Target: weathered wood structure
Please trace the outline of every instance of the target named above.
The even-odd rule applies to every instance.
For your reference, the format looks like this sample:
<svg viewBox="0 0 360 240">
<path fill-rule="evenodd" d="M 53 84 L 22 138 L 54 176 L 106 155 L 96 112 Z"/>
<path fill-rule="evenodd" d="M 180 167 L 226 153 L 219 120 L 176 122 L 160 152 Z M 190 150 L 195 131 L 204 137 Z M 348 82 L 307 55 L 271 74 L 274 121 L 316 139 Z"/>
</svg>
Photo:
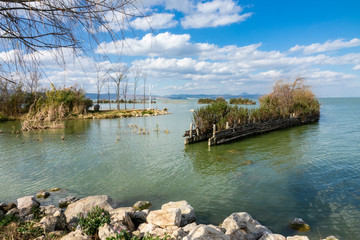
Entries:
<svg viewBox="0 0 360 240">
<path fill-rule="evenodd" d="M 190 144 L 203 141 L 208 141 L 209 146 L 217 145 L 234 141 L 239 140 L 245 137 L 261 134 L 280 129 L 311 123 L 317 122 L 319 119 L 319 115 L 311 115 L 306 117 L 296 117 L 292 116 L 288 118 L 284 118 L 280 119 L 263 122 L 257 122 L 247 123 L 242 125 L 230 127 L 228 123 L 226 125 L 226 129 L 224 130 L 216 131 L 215 124 L 212 133 L 199 134 L 198 129 L 193 130 L 193 124 L 190 124 L 190 130 L 185 132 L 184 137 L 188 137 L 185 140 L 185 144 Z"/>
</svg>

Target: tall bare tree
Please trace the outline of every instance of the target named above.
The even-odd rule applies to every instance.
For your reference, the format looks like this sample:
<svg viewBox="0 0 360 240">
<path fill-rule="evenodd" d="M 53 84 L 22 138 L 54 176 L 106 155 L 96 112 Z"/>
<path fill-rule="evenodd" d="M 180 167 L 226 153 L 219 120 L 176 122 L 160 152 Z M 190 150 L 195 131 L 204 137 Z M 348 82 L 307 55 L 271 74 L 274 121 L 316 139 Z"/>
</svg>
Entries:
<svg viewBox="0 0 360 240">
<path fill-rule="evenodd" d="M 128 84 L 128 80 L 126 76 L 124 76 L 123 81 L 123 89 L 122 87 L 123 91 L 122 89 L 124 100 L 125 109 L 127 109 L 126 105 L 127 103 L 127 98 Z"/>
<path fill-rule="evenodd" d="M 133 103 L 133 107 L 135 110 L 136 96 L 136 92 L 138 84 L 138 82 L 144 78 L 145 77 L 145 73 L 143 71 L 139 66 L 136 66 L 133 71 L 134 81 L 134 92 Z"/>
<path fill-rule="evenodd" d="M 147 76 L 144 72 L 143 77 L 144 86 L 143 99 L 144 102 L 143 103 L 144 110 L 145 109 L 146 97 L 146 82 Z"/>
<path fill-rule="evenodd" d="M 103 71 L 103 67 L 99 64 L 97 64 L 96 68 L 96 72 L 97 76 L 95 84 L 97 89 L 97 107 L 95 104 L 94 109 L 95 110 L 99 110 L 99 103 L 101 91 L 102 88 L 106 82 L 107 72 L 105 72 Z"/>
<path fill-rule="evenodd" d="M 127 65 L 117 65 L 117 66 L 111 69 L 110 70 L 110 76 L 115 84 L 116 88 L 116 93 L 117 101 L 116 99 L 117 105 L 117 110 L 120 110 L 120 86 L 121 82 L 126 76 L 126 74 L 129 68 Z"/>
</svg>

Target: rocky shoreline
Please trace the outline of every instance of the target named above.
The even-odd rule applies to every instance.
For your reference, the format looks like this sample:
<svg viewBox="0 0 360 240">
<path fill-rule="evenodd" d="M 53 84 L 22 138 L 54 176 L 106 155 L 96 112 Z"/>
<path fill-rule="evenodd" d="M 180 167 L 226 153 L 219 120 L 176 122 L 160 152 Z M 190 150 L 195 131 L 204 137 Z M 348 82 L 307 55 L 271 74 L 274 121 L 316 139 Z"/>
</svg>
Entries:
<svg viewBox="0 0 360 240">
<path fill-rule="evenodd" d="M 80 199 L 73 196 L 69 196 L 60 200 L 58 206 L 52 205 L 42 206 L 37 199 L 49 196 L 49 192 L 41 192 L 34 196 L 27 196 L 17 199 L 16 203 L 0 203 L 0 220 L 10 215 L 14 216 L 22 222 L 31 222 L 40 232 L 36 238 L 26 238 L 41 240 L 51 239 L 72 240 L 82 240 L 97 239 L 106 240 L 127 239 L 122 234 L 125 232 L 132 239 L 154 239 L 193 240 L 197 239 L 202 240 L 212 239 L 225 240 L 308 240 L 308 237 L 299 235 L 293 236 L 285 236 L 274 233 L 254 219 L 247 212 L 239 212 L 233 213 L 229 216 L 218 226 L 213 225 L 197 224 L 195 212 L 194 208 L 186 201 L 170 202 L 162 205 L 161 209 L 153 210 L 149 210 L 151 203 L 144 201 L 139 201 L 130 207 L 120 207 L 116 208 L 112 199 L 106 195 L 91 196 Z M 91 212 L 95 207 L 109 213 L 109 222 L 104 224 L 97 229 L 96 235 L 89 236 L 84 232 L 84 228 L 80 226 L 79 221 L 80 216 L 85 216 Z M 2 232 L 4 228 L 0 228 L 0 238 L 5 239 L 14 239 L 12 238 L 6 238 Z M 336 240 L 336 237 L 330 236 L 323 240 Z"/>
</svg>

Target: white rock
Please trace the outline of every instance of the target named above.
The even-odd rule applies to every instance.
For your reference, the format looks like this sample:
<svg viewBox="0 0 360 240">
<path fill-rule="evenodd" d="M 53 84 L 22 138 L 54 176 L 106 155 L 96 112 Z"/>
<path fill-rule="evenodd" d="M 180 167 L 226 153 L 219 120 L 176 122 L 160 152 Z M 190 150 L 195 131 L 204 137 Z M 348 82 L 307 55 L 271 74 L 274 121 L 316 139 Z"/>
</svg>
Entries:
<svg viewBox="0 0 360 240">
<path fill-rule="evenodd" d="M 20 213 L 20 215 L 25 216 L 30 214 L 33 208 L 36 208 L 40 206 L 40 203 L 36 200 L 34 196 L 27 196 L 17 199 L 17 208 L 19 209 Z"/>
<path fill-rule="evenodd" d="M 290 236 L 285 239 L 287 240 L 308 240 L 310 239 L 306 236 L 302 236 L 297 235 L 293 236 Z"/>
<path fill-rule="evenodd" d="M 111 211 L 110 210 L 111 220 L 111 224 L 113 225 L 117 225 L 122 224 L 126 225 L 128 230 L 134 231 L 135 229 L 135 227 L 132 221 L 130 216 L 132 216 L 135 212 L 134 208 L 130 207 L 123 207 L 115 209 Z"/>
<path fill-rule="evenodd" d="M 111 226 L 107 224 L 103 224 L 105 225 L 101 227 L 99 227 L 98 235 L 101 240 L 106 240 L 108 238 L 112 237 L 116 237 L 116 233 L 115 232 Z"/>
<path fill-rule="evenodd" d="M 244 212 L 237 212 L 239 213 L 234 213 L 225 219 L 221 225 L 221 227 L 225 228 L 226 230 L 226 234 L 230 236 L 231 239 L 257 239 L 261 238 L 263 234 L 272 232 L 269 229 L 262 225 L 257 221 L 252 218 L 248 213 Z"/>
<path fill-rule="evenodd" d="M 220 228 L 213 225 L 205 225 L 201 224 L 199 225 L 191 231 L 189 233 L 186 237 L 183 238 L 183 240 L 230 240 L 230 237 L 222 232 Z"/>
<path fill-rule="evenodd" d="M 80 213 L 88 212 L 88 211 L 92 210 L 93 207 L 97 206 L 109 212 L 113 210 L 112 205 L 113 205 L 113 201 L 112 200 L 109 196 L 105 195 L 99 195 L 97 196 L 90 196 L 79 200 L 75 202 L 70 204 L 67 208 L 65 212 L 65 214 L 67 221 L 70 225 L 76 225 L 77 219 L 77 215 Z"/>
<path fill-rule="evenodd" d="M 179 208 L 181 212 L 181 221 L 180 226 L 184 226 L 188 224 L 189 223 L 194 222 L 196 219 L 194 209 L 187 201 L 183 200 L 184 201 L 171 202 L 164 204 L 161 209 L 164 210 Z"/>
<path fill-rule="evenodd" d="M 147 218 L 147 222 L 161 227 L 164 228 L 168 226 L 180 226 L 181 218 L 181 213 L 180 209 L 176 208 L 171 208 L 173 209 L 163 210 L 158 210 L 152 211 L 148 214 Z"/>
</svg>

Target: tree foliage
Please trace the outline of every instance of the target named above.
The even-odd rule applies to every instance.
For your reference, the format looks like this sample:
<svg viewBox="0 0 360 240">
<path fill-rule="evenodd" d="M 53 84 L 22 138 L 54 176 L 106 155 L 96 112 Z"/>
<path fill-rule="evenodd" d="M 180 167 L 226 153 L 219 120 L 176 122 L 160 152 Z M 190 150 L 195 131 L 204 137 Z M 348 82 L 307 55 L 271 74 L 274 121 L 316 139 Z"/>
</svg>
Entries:
<svg viewBox="0 0 360 240">
<path fill-rule="evenodd" d="M 1 79 L 8 81 L 13 82 L 18 72 L 26 73 L 29 69 L 29 61 L 36 66 L 38 63 L 36 55 L 32 54 L 40 50 L 49 49 L 57 49 L 54 52 L 57 57 L 61 55 L 62 48 L 71 48 L 78 52 L 91 48 L 99 42 L 99 37 L 102 33 L 113 40 L 124 39 L 123 31 L 126 27 L 128 18 L 139 16 L 144 16 L 138 7 L 139 1 L 135 0 L 35 0 L 0 0 L 0 39 L 3 45 L 0 49 L 3 53 L 0 57 L 1 74 L 0 75 Z M 117 26 L 115 30 L 113 26 Z"/>
</svg>

